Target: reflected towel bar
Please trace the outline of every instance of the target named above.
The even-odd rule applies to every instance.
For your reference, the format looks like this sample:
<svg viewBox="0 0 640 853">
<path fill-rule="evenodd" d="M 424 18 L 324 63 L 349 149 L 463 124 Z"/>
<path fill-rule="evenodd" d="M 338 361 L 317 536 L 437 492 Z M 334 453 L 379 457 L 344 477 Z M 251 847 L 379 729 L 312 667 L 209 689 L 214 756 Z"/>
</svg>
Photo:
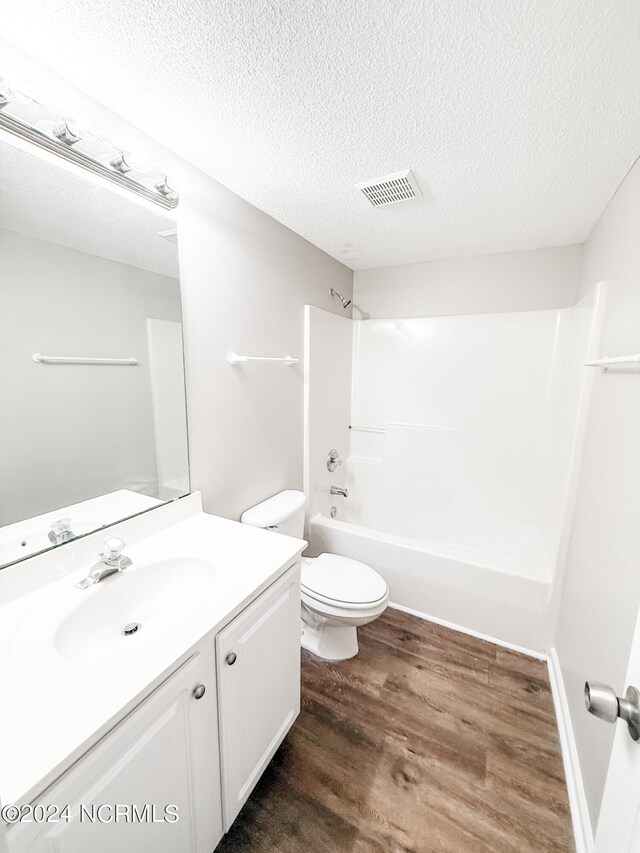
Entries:
<svg viewBox="0 0 640 853">
<path fill-rule="evenodd" d="M 49 356 L 38 353 L 34 353 L 32 356 L 33 361 L 37 363 L 52 364 L 73 364 L 96 365 L 113 365 L 134 366 L 138 365 L 138 359 L 132 357 L 128 358 L 110 358 L 76 357 Z"/>
<path fill-rule="evenodd" d="M 268 357 L 246 356 L 240 355 L 234 352 L 230 352 L 227 357 L 228 362 L 233 365 L 250 361 L 271 362 L 281 362 L 291 366 L 298 363 L 299 359 L 291 356 L 279 357 Z"/>
<path fill-rule="evenodd" d="M 599 359 L 584 362 L 585 366 L 601 367 L 605 372 L 610 366 L 636 364 L 640 364 L 640 353 L 632 355 L 608 358 L 607 356 Z"/>
<path fill-rule="evenodd" d="M 386 434 L 386 429 L 384 428 L 350 425 L 349 429 L 353 431 L 381 434 Z"/>
</svg>

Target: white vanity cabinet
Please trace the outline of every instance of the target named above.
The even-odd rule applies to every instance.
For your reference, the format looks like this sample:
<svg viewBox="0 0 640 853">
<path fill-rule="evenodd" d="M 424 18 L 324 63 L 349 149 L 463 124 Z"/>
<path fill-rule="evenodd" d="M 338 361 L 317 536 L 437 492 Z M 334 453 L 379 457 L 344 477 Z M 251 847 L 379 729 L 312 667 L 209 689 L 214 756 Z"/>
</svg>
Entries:
<svg viewBox="0 0 640 853">
<path fill-rule="evenodd" d="M 227 831 L 300 710 L 300 573 L 298 561 L 216 633 L 212 630 L 194 648 L 190 657 L 32 802 L 32 820 L 11 825 L 7 831 L 8 853 L 161 853 L 211 853 Z M 56 822 L 38 822 L 37 818 L 47 806 Z"/>
<path fill-rule="evenodd" d="M 299 713 L 300 707 L 300 577 L 298 566 L 290 570 L 230 623 L 216 638 L 221 757 L 222 767 L 224 828 L 228 830 L 262 773 Z"/>
<path fill-rule="evenodd" d="M 37 799 L 36 804 L 61 808 L 68 805 L 67 818 L 55 823 L 19 823 L 12 826 L 8 834 L 10 853 L 112 853 L 156 853 L 163 850 L 188 853 L 211 853 L 222 835 L 214 650 L 211 642 L 188 660 Z M 120 815 L 116 817 L 115 807 L 120 807 Z M 34 804 L 34 818 L 39 813 Z"/>
</svg>

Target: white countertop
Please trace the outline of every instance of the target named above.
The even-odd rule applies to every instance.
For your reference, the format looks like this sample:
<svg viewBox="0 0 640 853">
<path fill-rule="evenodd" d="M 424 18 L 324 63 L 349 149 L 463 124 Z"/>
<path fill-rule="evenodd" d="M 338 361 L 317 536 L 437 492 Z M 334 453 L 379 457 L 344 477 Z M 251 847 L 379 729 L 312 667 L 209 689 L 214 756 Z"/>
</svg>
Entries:
<svg viewBox="0 0 640 853">
<path fill-rule="evenodd" d="M 274 581 L 298 558 L 306 545 L 304 541 L 260 530 L 201 512 L 199 495 L 194 495 L 108 529 L 110 535 L 121 536 L 128 542 L 125 553 L 133 559 L 133 572 L 137 561 L 179 555 L 182 549 L 206 553 L 215 567 L 213 593 L 194 602 L 185 616 L 177 616 L 162 634 L 144 638 L 144 619 L 140 635 L 126 638 L 127 652 L 92 662 L 63 659 L 39 639 L 29 654 L 24 654 L 25 621 L 51 612 L 50 598 L 87 575 L 105 536 L 98 533 L 0 572 L 0 675 L 3 693 L 0 703 L 0 800 L 4 804 L 29 802 L 104 734 L 171 671 L 207 633 L 217 631 Z M 125 576 L 115 575 L 76 595 L 98 595 L 110 584 L 116 584 Z M 32 570 L 33 584 L 26 576 Z"/>
</svg>

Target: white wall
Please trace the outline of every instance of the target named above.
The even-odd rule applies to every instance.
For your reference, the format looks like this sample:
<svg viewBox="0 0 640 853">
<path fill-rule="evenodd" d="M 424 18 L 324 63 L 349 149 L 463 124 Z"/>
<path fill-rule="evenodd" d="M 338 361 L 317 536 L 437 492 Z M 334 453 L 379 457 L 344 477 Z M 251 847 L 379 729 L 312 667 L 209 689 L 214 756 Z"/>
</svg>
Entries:
<svg viewBox="0 0 640 853">
<path fill-rule="evenodd" d="M 592 821 L 597 819 L 615 729 L 585 713 L 582 694 L 585 679 L 609 682 L 620 694 L 626 688 L 623 682 L 640 596 L 640 370 L 626 368 L 594 376 L 579 486 L 558 621 L 556 645 L 562 668 Z M 609 282 L 601 353 L 613 356 L 639 352 L 640 346 L 640 163 L 636 163 L 605 211 L 585 245 L 580 291 L 584 293 L 601 280 Z"/>
<path fill-rule="evenodd" d="M 248 203 L 209 181 L 205 190 L 190 196 L 181 215 L 179 234 L 185 325 L 189 428 L 193 488 L 202 490 L 205 511 L 238 518 L 244 509 L 281 490 L 303 488 L 303 424 L 304 304 L 309 303 L 338 311 L 338 303 L 329 296 L 331 286 L 351 296 L 352 272 Z M 301 363 L 292 367 L 276 363 L 248 363 L 232 367 L 226 360 L 229 350 L 248 355 L 297 356 Z"/>
<path fill-rule="evenodd" d="M 566 307 L 573 304 L 577 298 L 581 257 L 581 246 L 564 247 L 431 261 L 423 263 L 354 272 L 354 317 L 386 318 L 519 311 Z"/>
<path fill-rule="evenodd" d="M 85 105 L 97 115 L 100 133 L 125 147 L 147 146 L 148 158 L 177 175 L 182 197 L 177 212 L 186 350 L 187 390 L 192 488 L 202 490 L 204 510 L 236 519 L 245 508 L 284 488 L 303 488 L 303 363 L 293 368 L 269 364 L 232 367 L 225 360 L 229 350 L 251 355 L 293 355 L 303 359 L 304 304 L 310 303 L 345 316 L 343 308 L 328 292 L 333 286 L 349 298 L 352 294 L 352 271 L 189 164 L 90 97 L 8 43 L 0 40 L 5 74 L 12 65 L 29 77 L 31 94 L 44 93 L 51 103 Z"/>
<path fill-rule="evenodd" d="M 123 488 L 157 496 L 158 485 L 146 323 L 148 317 L 180 321 L 180 290 L 176 279 L 0 228 L 0 386 L 2 393 L 0 428 L 0 526 Z M 49 366 L 32 361 L 34 351 L 56 355 L 135 356 L 139 361 L 138 367 Z"/>
</svg>

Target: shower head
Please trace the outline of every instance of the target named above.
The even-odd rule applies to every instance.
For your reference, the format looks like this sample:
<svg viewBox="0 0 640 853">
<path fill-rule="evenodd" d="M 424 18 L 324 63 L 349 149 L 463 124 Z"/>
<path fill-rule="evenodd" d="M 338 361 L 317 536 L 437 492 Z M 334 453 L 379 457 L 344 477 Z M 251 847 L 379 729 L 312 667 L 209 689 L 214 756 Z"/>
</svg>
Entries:
<svg viewBox="0 0 640 853">
<path fill-rule="evenodd" d="M 337 296 L 342 303 L 342 304 L 345 309 L 351 304 L 351 300 L 344 297 L 339 292 L 332 288 L 330 292 L 332 297 Z"/>
</svg>

